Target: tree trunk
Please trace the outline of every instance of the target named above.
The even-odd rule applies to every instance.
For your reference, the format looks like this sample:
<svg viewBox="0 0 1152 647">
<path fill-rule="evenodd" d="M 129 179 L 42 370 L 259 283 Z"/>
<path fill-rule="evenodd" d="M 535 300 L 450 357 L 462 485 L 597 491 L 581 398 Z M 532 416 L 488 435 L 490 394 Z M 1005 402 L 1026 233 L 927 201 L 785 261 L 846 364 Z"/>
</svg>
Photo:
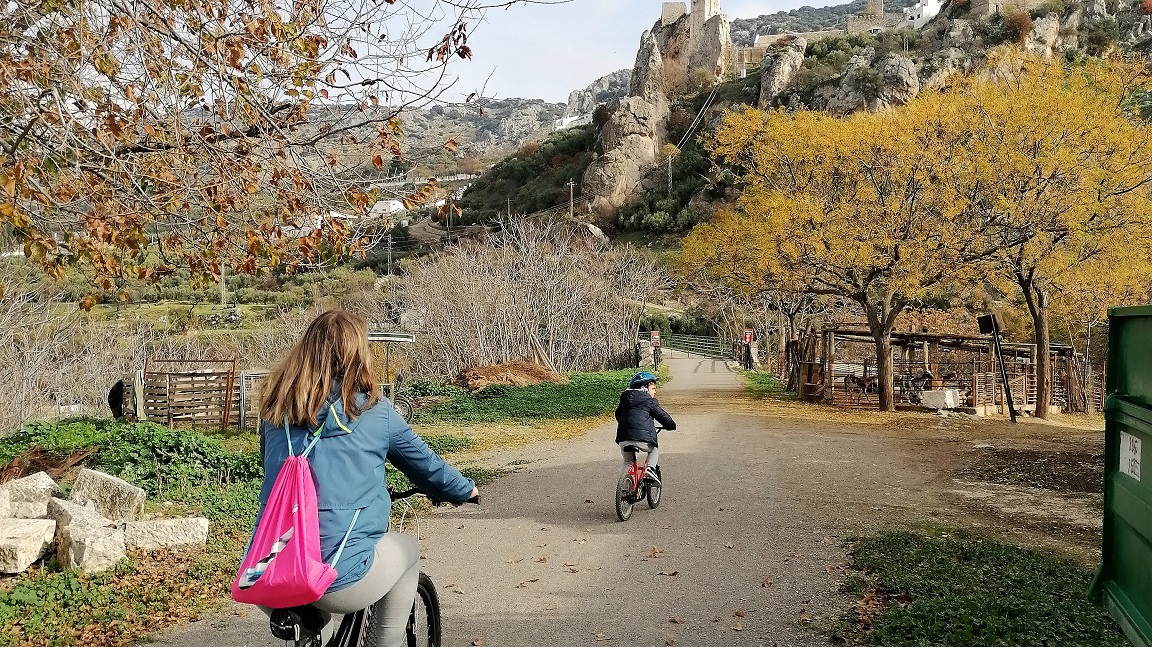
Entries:
<svg viewBox="0 0 1152 647">
<path fill-rule="evenodd" d="M 874 333 L 877 364 L 877 391 L 879 398 L 879 411 L 895 411 L 894 381 L 892 351 L 890 335 L 892 331 L 886 327 Z"/>
<path fill-rule="evenodd" d="M 1049 405 L 1051 398 L 1051 384 L 1049 380 L 1050 364 L 1050 341 L 1049 318 L 1047 295 L 1038 293 L 1036 286 L 1029 281 L 1021 281 L 1021 286 L 1034 326 L 1034 338 L 1037 349 L 1036 366 L 1036 400 L 1035 417 L 1045 419 L 1049 417 Z"/>
</svg>

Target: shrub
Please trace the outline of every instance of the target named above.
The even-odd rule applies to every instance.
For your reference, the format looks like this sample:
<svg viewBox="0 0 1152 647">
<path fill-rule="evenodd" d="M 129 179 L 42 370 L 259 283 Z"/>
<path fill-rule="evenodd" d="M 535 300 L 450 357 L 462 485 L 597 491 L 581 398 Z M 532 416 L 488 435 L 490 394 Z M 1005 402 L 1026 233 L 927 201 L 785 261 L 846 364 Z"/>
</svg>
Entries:
<svg viewBox="0 0 1152 647">
<path fill-rule="evenodd" d="M 1031 17 L 1027 12 L 1015 10 L 1006 13 L 1003 20 L 1004 27 L 1008 38 L 1013 42 L 1022 43 L 1025 39 L 1033 30 L 1033 22 Z"/>
<path fill-rule="evenodd" d="M 1091 56 L 1102 56 L 1108 52 L 1120 37 L 1119 29 L 1115 20 L 1111 18 L 1103 18 L 1090 24 L 1086 32 L 1085 40 L 1087 53 Z"/>
</svg>

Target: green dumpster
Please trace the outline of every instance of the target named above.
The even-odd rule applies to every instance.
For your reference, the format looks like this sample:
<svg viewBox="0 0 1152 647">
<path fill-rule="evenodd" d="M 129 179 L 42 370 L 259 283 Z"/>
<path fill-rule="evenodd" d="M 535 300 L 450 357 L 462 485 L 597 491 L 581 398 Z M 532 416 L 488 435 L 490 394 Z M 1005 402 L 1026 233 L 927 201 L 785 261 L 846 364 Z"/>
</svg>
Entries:
<svg viewBox="0 0 1152 647">
<path fill-rule="evenodd" d="M 1093 585 L 1093 590 L 1136 647 L 1152 647 L 1152 495 L 1152 469 L 1142 472 L 1144 448 L 1152 450 L 1152 306 L 1111 309 L 1107 369 L 1106 438 L 1102 564 Z"/>
</svg>

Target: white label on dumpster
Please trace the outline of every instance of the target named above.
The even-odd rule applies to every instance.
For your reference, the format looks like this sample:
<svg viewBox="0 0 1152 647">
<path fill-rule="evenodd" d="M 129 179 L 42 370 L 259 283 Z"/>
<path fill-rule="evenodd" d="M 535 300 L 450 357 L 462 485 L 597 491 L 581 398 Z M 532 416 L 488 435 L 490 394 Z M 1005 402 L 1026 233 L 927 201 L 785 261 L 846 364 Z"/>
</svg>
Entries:
<svg viewBox="0 0 1152 647">
<path fill-rule="evenodd" d="M 1141 451 L 1141 439 L 1125 432 L 1121 432 L 1120 445 L 1120 454 L 1119 467 L 1121 472 L 1139 481 L 1141 477 L 1140 475 Z"/>
</svg>

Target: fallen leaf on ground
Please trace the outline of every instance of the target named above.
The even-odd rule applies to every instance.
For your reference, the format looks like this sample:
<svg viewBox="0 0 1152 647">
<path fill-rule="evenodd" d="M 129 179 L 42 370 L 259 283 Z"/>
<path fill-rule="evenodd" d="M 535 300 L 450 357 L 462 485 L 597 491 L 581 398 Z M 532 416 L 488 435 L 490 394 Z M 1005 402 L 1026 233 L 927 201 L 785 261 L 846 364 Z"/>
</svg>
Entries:
<svg viewBox="0 0 1152 647">
<path fill-rule="evenodd" d="M 464 529 L 466 525 L 462 524 L 458 526 L 458 529 Z"/>
<path fill-rule="evenodd" d="M 471 645 L 474 647 L 481 647 L 484 645 L 484 641 L 482 637 L 477 637 L 473 642 L 472 640 Z"/>
<path fill-rule="evenodd" d="M 575 565 L 577 564 L 566 561 L 565 561 L 563 565 L 566 567 L 577 566 Z"/>
<path fill-rule="evenodd" d="M 552 611 L 557 609 L 558 608 L 556 603 L 552 602 L 551 602 L 547 604 L 546 604 L 544 608 L 545 610 Z"/>
<path fill-rule="evenodd" d="M 724 545 L 725 547 L 730 549 L 734 548 L 734 543 L 730 542 L 726 542 Z"/>
<path fill-rule="evenodd" d="M 538 544 L 538 547 L 545 547 L 547 546 L 547 542 L 543 542 L 545 543 Z"/>
<path fill-rule="evenodd" d="M 650 549 L 647 555 L 647 558 L 652 559 L 659 558 L 663 556 L 664 552 L 663 548 L 659 546 L 653 545 Z"/>
<path fill-rule="evenodd" d="M 668 637 L 667 639 L 666 637 L 665 645 L 670 646 L 671 646 L 675 645 L 676 641 L 677 640 L 673 637 Z"/>
<path fill-rule="evenodd" d="M 570 573 L 577 573 L 580 571 L 576 568 L 572 567 L 568 567 L 567 570 Z"/>
<path fill-rule="evenodd" d="M 743 629 L 742 623 L 738 621 L 731 628 L 735 631 L 742 631 Z"/>
<path fill-rule="evenodd" d="M 746 617 L 746 612 L 742 609 L 738 609 L 733 613 L 734 617 L 736 617 L 741 618 Z"/>
<path fill-rule="evenodd" d="M 459 589 L 452 591 L 457 594 L 464 594 L 464 591 Z"/>
<path fill-rule="evenodd" d="M 535 560 L 539 563 L 547 563 L 549 559 L 545 556 L 543 556 Z"/>
<path fill-rule="evenodd" d="M 771 578 L 770 577 L 768 578 L 764 578 L 766 579 L 762 582 L 761 587 L 765 588 L 769 588 L 772 586 L 773 582 Z"/>
<path fill-rule="evenodd" d="M 583 502 L 586 504 L 593 504 L 594 502 L 594 501 L 590 499 L 587 499 Z"/>
<path fill-rule="evenodd" d="M 680 617 L 676 616 L 673 616 L 669 618 L 669 622 L 673 624 L 683 624 L 684 620 Z"/>
<path fill-rule="evenodd" d="M 593 634 L 596 641 L 603 641 L 612 640 L 612 637 L 606 634 L 602 633 Z"/>
<path fill-rule="evenodd" d="M 670 572 L 662 571 L 657 574 L 663 576 L 668 576 L 673 577 L 679 574 L 679 571 L 672 571 Z"/>
</svg>

